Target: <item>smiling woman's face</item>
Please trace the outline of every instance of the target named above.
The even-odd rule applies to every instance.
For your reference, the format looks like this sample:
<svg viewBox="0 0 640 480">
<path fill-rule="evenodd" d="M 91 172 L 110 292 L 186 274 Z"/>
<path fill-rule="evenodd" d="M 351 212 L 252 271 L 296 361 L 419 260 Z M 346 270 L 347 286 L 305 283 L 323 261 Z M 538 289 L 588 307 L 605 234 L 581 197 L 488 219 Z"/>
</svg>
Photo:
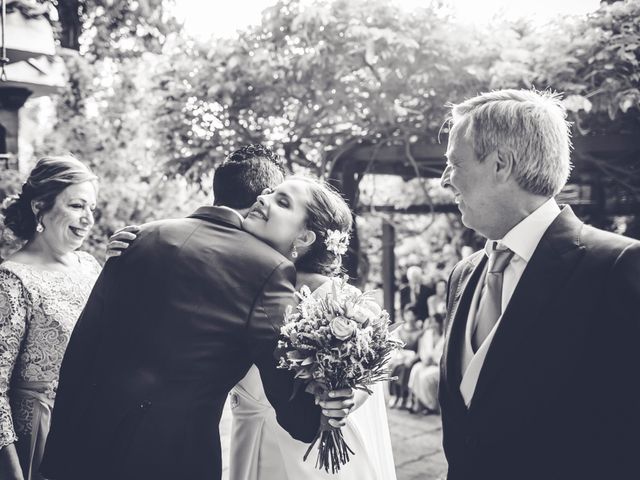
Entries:
<svg viewBox="0 0 640 480">
<path fill-rule="evenodd" d="M 295 179 L 286 180 L 272 191 L 266 191 L 258 197 L 258 201 L 253 205 L 250 212 L 243 223 L 244 230 L 263 240 L 284 255 L 289 256 L 295 240 L 305 228 L 305 223 L 307 215 L 307 206 L 312 197 L 308 185 L 303 181 Z"/>
<path fill-rule="evenodd" d="M 96 189 L 94 183 L 89 181 L 71 185 L 61 192 L 56 198 L 52 209 L 42 215 L 41 222 L 44 227 L 44 232 L 37 234 L 42 236 L 48 246 L 56 252 L 68 252 L 78 249 L 87 237 L 94 223 L 93 211 L 96 207 Z"/>
</svg>

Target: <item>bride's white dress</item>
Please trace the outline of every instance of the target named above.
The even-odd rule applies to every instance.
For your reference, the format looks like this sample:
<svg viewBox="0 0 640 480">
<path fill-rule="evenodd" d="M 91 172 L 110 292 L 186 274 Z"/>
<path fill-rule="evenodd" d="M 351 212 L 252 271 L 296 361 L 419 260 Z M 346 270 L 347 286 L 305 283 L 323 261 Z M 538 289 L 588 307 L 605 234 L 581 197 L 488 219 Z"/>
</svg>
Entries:
<svg viewBox="0 0 640 480">
<path fill-rule="evenodd" d="M 294 439 L 277 423 L 274 412 L 265 395 L 258 370 L 254 365 L 231 392 L 232 423 L 230 465 L 230 480 L 321 480 L 325 479 L 342 480 L 396 480 L 394 464 L 382 384 L 372 386 L 373 393 L 366 402 L 348 417 L 346 426 L 342 428 L 345 441 L 354 452 L 348 464 L 342 466 L 338 474 L 327 473 L 315 467 L 316 445 L 306 460 L 302 461 L 308 445 Z M 330 286 L 328 282 L 315 291 L 313 295 L 321 295 L 327 292 Z"/>
</svg>

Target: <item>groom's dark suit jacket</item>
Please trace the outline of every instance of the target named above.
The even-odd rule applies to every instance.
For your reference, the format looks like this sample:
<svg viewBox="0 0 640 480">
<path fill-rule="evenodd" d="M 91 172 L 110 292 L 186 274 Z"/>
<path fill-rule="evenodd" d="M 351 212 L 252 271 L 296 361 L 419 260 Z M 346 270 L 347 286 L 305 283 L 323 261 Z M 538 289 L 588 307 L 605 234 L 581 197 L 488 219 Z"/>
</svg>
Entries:
<svg viewBox="0 0 640 480">
<path fill-rule="evenodd" d="M 486 262 L 484 251 L 478 252 L 456 266 L 451 274 L 445 350 L 441 364 L 440 400 L 442 411 L 444 449 L 449 465 L 449 480 L 537 480 L 640 479 L 640 276 L 640 242 L 592 228 L 579 221 L 570 208 L 565 207 L 544 235 L 526 268 L 507 307 L 487 355 L 469 409 L 465 405 L 459 390 L 461 379 L 461 351 L 467 317 L 474 291 Z"/>
<path fill-rule="evenodd" d="M 228 391 L 244 376 L 252 363 L 258 365 L 266 393 L 282 426 L 298 439 L 311 442 L 318 428 L 320 412 L 312 396 L 302 392 L 290 401 L 293 381 L 288 371 L 276 369 L 274 351 L 286 306 L 293 301 L 295 274 L 293 265 L 273 249 L 240 229 L 240 219 L 231 211 L 215 207 L 203 207 L 188 218 L 155 222 L 143 226 L 139 237 L 122 257 L 108 261 L 74 330 L 64 358 L 50 432 L 41 471 L 52 480 L 180 480 L 214 480 L 221 477 L 221 455 L 218 425 Z"/>
</svg>

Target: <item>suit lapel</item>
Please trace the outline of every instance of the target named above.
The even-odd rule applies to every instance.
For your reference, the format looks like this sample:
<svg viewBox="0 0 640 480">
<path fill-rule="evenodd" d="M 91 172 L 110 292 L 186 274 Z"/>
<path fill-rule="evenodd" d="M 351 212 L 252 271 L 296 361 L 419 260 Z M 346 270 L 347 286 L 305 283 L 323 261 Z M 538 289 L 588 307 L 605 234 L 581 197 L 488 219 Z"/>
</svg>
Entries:
<svg viewBox="0 0 640 480">
<path fill-rule="evenodd" d="M 552 301 L 563 292 L 563 287 L 583 255 L 584 250 L 579 243 L 579 236 L 582 224 L 569 207 L 565 207 L 543 236 L 524 272 L 505 311 L 487 354 L 477 384 L 471 406 L 471 410 L 498 375 L 501 369 L 509 364 L 509 360 L 514 355 L 522 341 L 526 340 L 527 334 L 531 329 L 540 328 Z"/>
<path fill-rule="evenodd" d="M 459 387 L 462 378 L 461 355 L 464 339 L 466 322 L 472 298 L 483 269 L 486 263 L 486 256 L 483 249 L 469 258 L 462 268 L 459 279 L 456 285 L 452 285 L 454 298 L 451 304 L 448 327 L 445 333 L 447 339 L 443 355 L 443 374 L 449 389 L 453 395 L 460 396 Z"/>
</svg>

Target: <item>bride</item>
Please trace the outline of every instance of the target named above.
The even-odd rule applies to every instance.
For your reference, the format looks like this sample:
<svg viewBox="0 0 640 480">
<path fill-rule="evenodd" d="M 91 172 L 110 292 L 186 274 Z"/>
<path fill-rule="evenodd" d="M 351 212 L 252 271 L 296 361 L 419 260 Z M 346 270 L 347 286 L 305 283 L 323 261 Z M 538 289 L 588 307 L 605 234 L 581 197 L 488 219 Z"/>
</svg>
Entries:
<svg viewBox="0 0 640 480">
<path fill-rule="evenodd" d="M 306 462 L 302 459 L 309 445 L 294 439 L 277 423 L 274 410 L 266 398 L 257 368 L 253 366 L 231 392 L 232 422 L 230 466 L 230 480 L 396 480 L 382 384 L 372 385 L 372 395 L 359 391 L 355 394 L 355 403 L 342 430 L 346 443 L 354 453 L 337 474 L 330 474 L 315 467 L 317 444 L 312 450 Z M 324 182 L 301 176 L 291 176 L 273 190 L 264 190 L 242 224 L 245 230 L 272 246 L 295 264 L 297 272 L 297 290 L 306 285 L 316 296 L 327 294 L 340 271 L 340 255 L 325 244 L 328 231 L 350 232 L 353 221 L 350 210 L 340 195 Z M 108 255 L 118 255 L 135 236 L 135 226 L 125 238 L 117 234 L 111 237 Z"/>
<path fill-rule="evenodd" d="M 382 384 L 373 385 L 373 395 L 358 391 L 355 397 L 355 406 L 342 429 L 345 440 L 354 453 L 348 463 L 335 475 L 315 468 L 316 451 L 314 447 L 307 460 L 302 460 L 308 445 L 293 439 L 277 424 L 274 411 L 267 400 L 255 365 L 231 392 L 232 422 L 230 480 L 296 480 L 300 479 L 371 480 L 396 480 Z M 327 232 L 332 230 L 347 233 L 351 230 L 353 220 L 350 210 L 341 196 L 325 183 L 307 177 L 291 176 L 272 191 L 263 192 L 244 221 L 243 228 L 270 245 L 295 263 L 297 272 L 297 290 L 306 284 L 316 296 L 326 294 L 340 269 L 340 255 L 325 244 Z"/>
</svg>

